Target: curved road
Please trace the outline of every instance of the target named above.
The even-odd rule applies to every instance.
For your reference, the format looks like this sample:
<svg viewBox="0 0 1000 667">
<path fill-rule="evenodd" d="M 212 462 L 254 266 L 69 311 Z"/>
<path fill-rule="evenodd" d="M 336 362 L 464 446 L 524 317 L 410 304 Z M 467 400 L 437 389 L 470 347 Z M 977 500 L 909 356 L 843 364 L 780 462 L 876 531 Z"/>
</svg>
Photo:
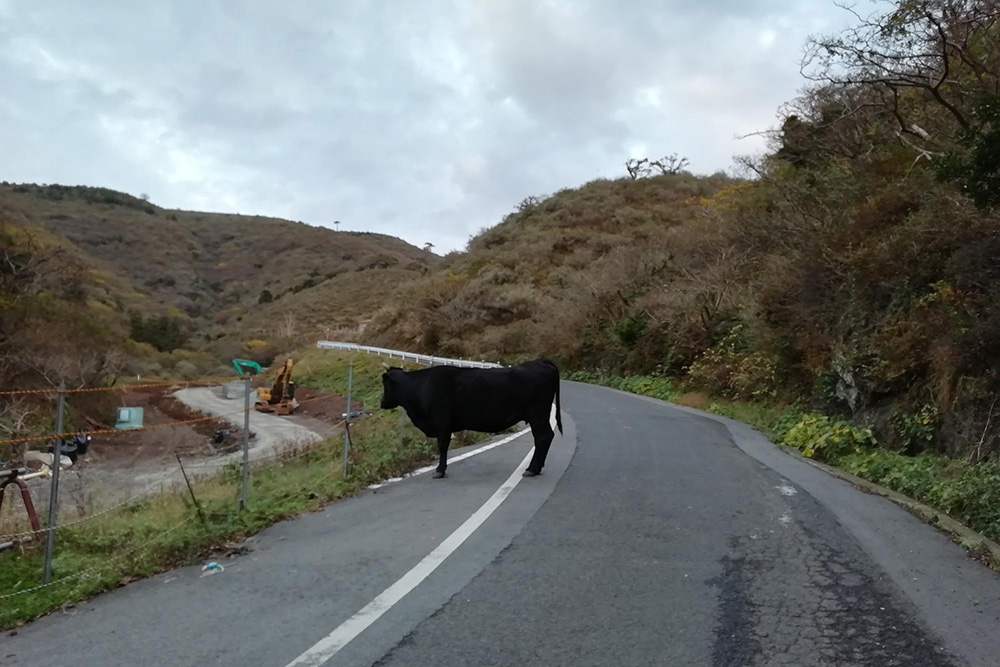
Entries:
<svg viewBox="0 0 1000 667">
<path fill-rule="evenodd" d="M 2 665 L 274 665 L 586 665 L 751 666 L 761 665 L 1000 666 L 1000 576 L 972 561 L 944 536 L 886 500 L 865 493 L 781 452 L 745 425 L 648 399 L 590 386 L 564 382 L 562 396 L 566 433 L 554 441 L 543 476 L 520 478 L 531 437 L 522 437 L 450 465 L 447 480 L 433 480 L 426 474 L 393 483 L 268 530 L 252 540 L 250 553 L 225 562 L 225 571 L 205 578 L 198 567 L 183 568 L 134 584 L 0 638 Z"/>
</svg>

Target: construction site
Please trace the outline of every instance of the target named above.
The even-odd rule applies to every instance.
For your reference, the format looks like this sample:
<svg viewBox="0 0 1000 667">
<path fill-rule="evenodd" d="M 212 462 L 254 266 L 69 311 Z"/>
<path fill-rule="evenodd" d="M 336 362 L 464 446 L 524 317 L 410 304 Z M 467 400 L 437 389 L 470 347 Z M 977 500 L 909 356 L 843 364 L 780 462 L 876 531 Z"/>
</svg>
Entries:
<svg viewBox="0 0 1000 667">
<path fill-rule="evenodd" d="M 62 523 L 150 493 L 158 493 L 184 481 L 178 470 L 182 465 L 188 478 L 211 476 L 227 465 L 241 462 L 245 441 L 248 461 L 271 460 L 312 445 L 336 434 L 345 417 L 346 399 L 339 395 L 296 386 L 293 376 L 294 361 L 288 358 L 274 368 L 264 368 L 251 360 L 233 359 L 234 375 L 230 378 L 214 378 L 176 383 L 137 381 L 130 386 L 62 393 L 62 413 L 71 411 L 84 428 L 60 436 L 59 518 Z M 56 436 L 14 438 L 6 444 L 10 453 L 0 465 L 0 536 L 37 529 L 48 510 Z M 16 546 L 16 540 L 0 540 L 0 550 Z M 37 394 L 8 392 L 8 400 Z"/>
</svg>

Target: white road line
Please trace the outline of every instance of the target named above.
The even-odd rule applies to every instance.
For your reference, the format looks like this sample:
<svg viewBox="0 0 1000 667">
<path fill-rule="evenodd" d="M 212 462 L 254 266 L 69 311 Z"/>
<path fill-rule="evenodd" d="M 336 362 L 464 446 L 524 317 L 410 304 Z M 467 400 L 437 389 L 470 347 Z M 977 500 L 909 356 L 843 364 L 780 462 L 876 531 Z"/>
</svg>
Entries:
<svg viewBox="0 0 1000 667">
<path fill-rule="evenodd" d="M 472 535 L 503 502 L 522 479 L 522 467 L 528 464 L 534 451 L 534 446 L 509 477 L 486 502 L 455 531 L 436 548 L 401 578 L 363 608 L 304 653 L 285 667 L 317 667 L 328 660 L 373 623 L 430 575 L 441 563 Z"/>
<path fill-rule="evenodd" d="M 531 432 L 529 427 L 493 443 L 455 457 L 448 460 L 448 465 L 485 452 L 510 442 L 525 434 Z M 367 489 L 377 489 L 389 484 L 401 481 L 405 479 L 430 472 L 436 469 L 436 465 L 429 465 L 415 470 L 401 477 L 397 477 L 388 479 L 383 482 L 369 485 Z"/>
</svg>

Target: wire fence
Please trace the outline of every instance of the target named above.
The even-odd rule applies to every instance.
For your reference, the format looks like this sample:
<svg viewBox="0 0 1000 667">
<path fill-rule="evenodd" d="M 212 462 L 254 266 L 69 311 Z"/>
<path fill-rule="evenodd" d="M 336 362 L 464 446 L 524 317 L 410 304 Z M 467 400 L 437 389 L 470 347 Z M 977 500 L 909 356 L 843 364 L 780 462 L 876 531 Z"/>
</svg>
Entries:
<svg viewBox="0 0 1000 667">
<path fill-rule="evenodd" d="M 0 594 L 0 600 L 16 598 L 73 581 L 81 580 L 102 570 L 113 569 L 119 565 L 125 558 L 130 557 L 143 550 L 152 548 L 153 544 L 149 542 L 138 542 L 130 549 L 124 550 L 113 556 L 109 560 L 73 573 L 57 579 L 28 588 L 9 593 Z M 197 517 L 189 516 L 160 533 L 158 537 L 161 539 L 175 532 L 193 521 Z"/>
<path fill-rule="evenodd" d="M 104 387 L 60 388 L 56 387 L 16 390 L 10 390 L 0 391 L 0 396 L 49 395 L 67 394 L 65 395 L 117 392 L 125 392 L 143 389 L 171 387 L 215 385 L 220 383 L 240 379 L 230 376 L 218 376 L 187 380 L 176 380 L 147 383 L 123 384 Z M 275 371 L 253 376 L 259 379 L 264 379 L 277 376 Z"/>
<path fill-rule="evenodd" d="M 244 408 L 232 412 L 182 420 L 172 421 L 168 423 L 147 425 L 125 429 L 92 429 L 84 431 L 79 430 L 66 432 L 52 433 L 16 438 L 0 439 L 0 445 L 18 445 L 70 437 L 83 433 L 90 435 L 124 435 L 153 430 L 175 428 L 182 426 L 217 421 L 241 415 L 256 408 Z M 83 392 L 70 390 L 62 391 L 57 389 L 36 392 L 54 395 L 69 395 Z M 319 396 L 295 402 L 299 405 L 318 400 L 327 400 L 329 396 Z M 169 385 L 143 385 L 143 387 L 160 386 L 176 386 L 181 383 L 173 383 Z M 111 389 L 103 389 L 99 391 L 114 391 Z"/>
<path fill-rule="evenodd" d="M 223 378 L 211 377 L 180 381 L 150 382 L 108 387 L 7 390 L 0 392 L 0 402 L 35 396 L 55 397 L 58 402 L 57 426 L 53 433 L 0 438 L 0 446 L 23 446 L 41 442 L 51 443 L 40 452 L 20 451 L 20 460 L 5 468 L 0 464 L 0 552 L 39 542 L 46 542 L 42 583 L 38 586 L 7 594 L 0 590 L 0 599 L 27 593 L 81 576 L 81 572 L 51 582 L 49 574 L 55 548 L 55 533 L 78 528 L 128 508 L 158 493 L 182 490 L 185 485 L 193 497 L 192 482 L 218 476 L 227 465 L 244 469 L 239 510 L 245 506 L 250 468 L 282 459 L 291 460 L 309 453 L 321 438 L 318 434 L 308 443 L 282 442 L 251 454 L 249 444 L 252 428 L 250 415 L 258 410 L 259 400 L 250 400 L 255 392 L 248 377 L 243 377 L 242 409 L 225 412 L 215 410 L 215 414 L 127 428 L 101 428 L 85 430 L 68 430 L 63 428 L 66 400 L 75 395 L 169 387 L 175 389 L 200 386 L 214 386 L 239 379 L 229 376 Z M 155 431 L 174 430 L 188 425 L 226 421 L 243 430 L 240 450 L 217 456 L 213 460 L 183 463 L 177 454 L 175 464 L 144 462 L 146 480 L 135 489 L 125 489 L 134 479 L 122 479 L 130 473 L 91 468 L 82 476 L 74 455 L 68 460 L 62 449 L 68 439 L 80 435 L 92 437 L 140 436 Z M 109 484 L 117 494 L 103 506 L 94 507 L 96 492 L 86 484 L 96 477 L 112 477 Z M 315 401 L 329 400 L 333 395 L 321 394 L 308 398 L 291 400 L 296 410 Z M 330 423 L 330 431 L 339 430 L 349 418 Z M 47 510 L 50 519 L 42 527 L 38 518 Z M 66 492 L 81 494 L 81 499 L 66 498 Z M 67 508 L 77 514 L 65 519 Z M 259 374 L 254 378 L 269 377 L 275 374 Z M 23 513 L 18 512 L 17 504 L 23 505 Z M 72 439 L 67 452 L 72 455 Z M 64 479 L 60 489 L 60 472 Z"/>
<path fill-rule="evenodd" d="M 227 467 L 243 475 L 237 483 L 235 474 L 229 477 L 230 483 L 241 487 L 240 500 L 229 512 L 236 513 L 245 510 L 250 469 L 278 462 L 294 461 L 325 448 L 326 456 L 333 451 L 321 436 L 305 442 L 284 442 L 279 446 L 250 448 L 251 416 L 257 410 L 250 398 L 252 390 L 250 379 L 244 376 L 243 409 L 127 429 L 94 429 L 87 431 L 68 431 L 63 428 L 62 416 L 67 398 L 80 394 L 174 387 L 214 386 L 239 379 L 229 376 L 92 388 L 33 389 L 0 391 L 0 400 L 35 395 L 55 397 L 60 405 L 55 432 L 42 435 L 28 435 L 0 440 L 0 445 L 12 446 L 51 441 L 51 463 L 37 471 L 23 466 L 0 470 L 0 552 L 42 542 L 46 544 L 43 573 L 39 584 L 14 591 L 0 589 L 0 600 L 24 596 L 50 587 L 86 579 L 157 543 L 140 540 L 100 564 L 54 579 L 50 578 L 50 566 L 58 543 L 57 534 L 79 530 L 165 493 L 189 494 L 198 514 L 189 512 L 156 536 L 162 538 L 198 518 L 205 520 L 193 487 L 220 477 Z M 155 469 L 131 476 L 127 482 L 113 477 L 105 480 L 115 494 L 103 506 L 85 495 L 95 487 L 93 473 L 88 469 L 86 477 L 78 466 L 55 469 L 61 458 L 61 440 L 81 434 L 112 437 L 161 431 L 222 420 L 243 428 L 241 449 L 202 460 L 182 461 L 178 454 L 174 464 L 157 463 Z M 501 364 L 482 361 L 452 359 L 338 342 L 319 341 L 318 348 L 378 355 L 428 366 L 443 365 L 478 368 L 498 368 Z M 30 530 L 17 528 L 25 521 L 5 519 L 4 513 L 16 518 L 16 493 L 11 493 L 17 486 L 39 496 L 48 496 L 48 506 L 41 502 L 36 514 L 48 511 L 49 521 L 42 527 L 37 520 Z M 351 437 L 352 410 L 348 407 L 345 418 L 329 422 L 330 433 L 343 432 L 343 465 L 334 465 L 311 483 L 319 485 L 340 472 L 346 475 L 354 447 Z M 62 520 L 59 510 L 78 490 L 83 495 L 75 504 L 76 514 Z M 332 398 L 323 394 L 296 401 L 297 407 Z M 353 379 L 353 360 L 345 391 L 349 407 Z M 60 469 L 64 478 L 60 487 Z M 31 582 L 17 581 L 18 586 Z"/>
</svg>

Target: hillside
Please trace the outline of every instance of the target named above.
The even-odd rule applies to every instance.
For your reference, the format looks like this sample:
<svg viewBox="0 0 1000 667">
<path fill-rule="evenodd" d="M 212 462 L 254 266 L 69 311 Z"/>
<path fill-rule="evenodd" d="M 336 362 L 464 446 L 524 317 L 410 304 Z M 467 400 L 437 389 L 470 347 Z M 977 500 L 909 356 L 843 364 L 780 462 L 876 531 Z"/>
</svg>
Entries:
<svg viewBox="0 0 1000 667">
<path fill-rule="evenodd" d="M 0 225 L 5 253 L 25 257 L 23 279 L 9 279 L 8 294 L 0 294 L 7 333 L 0 335 L 0 379 L 31 384 L 48 383 L 39 366 L 52 364 L 53 355 L 67 360 L 91 350 L 100 358 L 92 371 L 65 370 L 75 383 L 91 384 L 121 373 L 186 377 L 223 369 L 233 356 L 250 356 L 264 361 L 326 330 L 357 326 L 401 283 L 421 275 L 438 257 L 390 236 L 338 231 L 280 219 L 162 209 L 140 198 L 102 188 L 5 184 L 0 185 Z M 14 303 L 22 304 L 20 314 L 14 313 Z"/>
<path fill-rule="evenodd" d="M 395 238 L 382 235 L 335 231 L 298 222 L 252 216 L 192 212 L 162 209 L 140 199 L 102 189 L 55 186 L 0 185 L 0 210 L 68 240 L 96 270 L 124 279 L 137 295 L 119 294 L 140 308 L 147 297 L 160 311 L 198 322 L 193 328 L 204 333 L 257 305 L 265 289 L 277 300 L 343 274 L 374 269 L 394 268 L 419 273 L 435 256 Z"/>
<path fill-rule="evenodd" d="M 640 179 L 598 180 L 576 189 L 567 189 L 543 199 L 528 198 L 500 223 L 471 240 L 467 252 L 447 255 L 436 270 L 404 289 L 400 297 L 380 312 L 371 328 L 375 340 L 445 354 L 513 360 L 542 353 L 573 360 L 599 348 L 604 326 L 620 326 L 633 301 L 656 286 L 671 271 L 681 270 L 673 256 L 692 245 L 691 227 L 698 225 L 704 211 L 703 201 L 734 182 L 723 175 L 701 178 L 682 173 Z"/>
<path fill-rule="evenodd" d="M 524 205 L 410 285 L 378 312 L 366 335 L 375 344 L 444 355 L 496 359 L 509 363 L 542 355 L 556 358 L 566 368 L 609 374 L 660 374 L 678 378 L 692 389 L 738 399 L 792 403 L 873 425 L 881 441 L 913 453 L 929 449 L 983 456 L 997 448 L 995 398 L 1000 390 L 1000 216 L 965 199 L 953 184 L 939 182 L 931 171 L 907 170 L 913 160 L 904 147 L 890 146 L 859 161 L 849 173 L 839 163 L 810 170 L 790 166 L 778 152 L 764 160 L 765 177 L 750 181 L 685 174 L 594 182 Z"/>
<path fill-rule="evenodd" d="M 986 461 L 1000 451 L 1000 178 L 999 55 L 992 4 L 900 3 L 835 37 L 814 39 L 807 51 L 806 69 L 815 85 L 787 106 L 782 128 L 770 132 L 768 154 L 739 161 L 748 177 L 745 181 L 681 174 L 598 182 L 523 203 L 500 223 L 471 240 L 467 252 L 452 255 L 380 311 L 369 332 L 373 341 L 423 352 L 517 360 L 544 354 L 558 358 L 566 368 L 609 374 L 665 375 L 715 396 L 794 405 L 872 427 L 880 443 L 911 455 L 930 450 Z"/>
</svg>

